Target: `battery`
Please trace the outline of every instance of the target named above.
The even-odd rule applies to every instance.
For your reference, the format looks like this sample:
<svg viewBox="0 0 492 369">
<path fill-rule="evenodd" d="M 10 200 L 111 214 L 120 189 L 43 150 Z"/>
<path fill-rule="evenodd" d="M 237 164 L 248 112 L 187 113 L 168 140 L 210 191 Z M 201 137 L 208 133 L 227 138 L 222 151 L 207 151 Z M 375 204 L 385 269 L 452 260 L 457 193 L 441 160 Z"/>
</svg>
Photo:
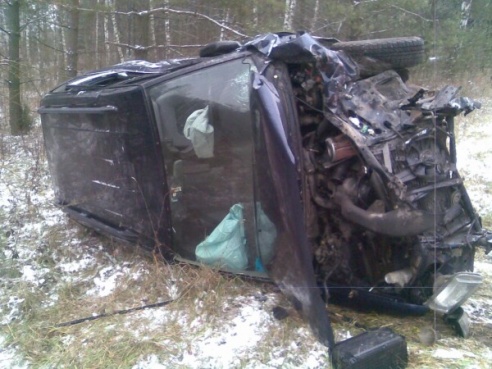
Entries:
<svg viewBox="0 0 492 369">
<path fill-rule="evenodd" d="M 332 360 L 334 369 L 401 369 L 406 367 L 408 362 L 408 354 L 406 341 L 404 337 L 395 333 L 388 327 L 367 331 L 361 334 L 336 344 L 332 352 Z"/>
</svg>

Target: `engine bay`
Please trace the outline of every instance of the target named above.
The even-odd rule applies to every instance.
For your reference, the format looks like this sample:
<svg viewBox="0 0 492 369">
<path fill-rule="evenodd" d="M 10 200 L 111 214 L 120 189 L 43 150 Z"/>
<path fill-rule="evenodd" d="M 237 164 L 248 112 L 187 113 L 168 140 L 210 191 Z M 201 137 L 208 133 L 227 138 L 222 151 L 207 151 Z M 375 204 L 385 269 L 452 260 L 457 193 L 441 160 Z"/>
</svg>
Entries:
<svg viewBox="0 0 492 369">
<path fill-rule="evenodd" d="M 373 292 L 401 296 L 409 303 L 422 304 L 432 295 L 432 287 L 439 276 L 473 270 L 474 245 L 481 237 L 481 223 L 473 209 L 456 167 L 456 152 L 454 130 L 454 116 L 462 112 L 466 113 L 477 107 L 477 103 L 465 98 L 458 98 L 458 88 L 446 87 L 439 91 L 427 91 L 422 88 L 405 83 L 398 72 L 391 70 L 346 84 L 338 98 L 338 110 L 334 113 L 326 108 L 323 79 L 315 64 L 290 64 L 290 76 L 294 91 L 302 136 L 306 185 L 310 201 L 306 205 L 308 235 L 314 257 L 317 280 L 328 290 L 330 285 L 342 285 L 369 289 Z"/>
</svg>

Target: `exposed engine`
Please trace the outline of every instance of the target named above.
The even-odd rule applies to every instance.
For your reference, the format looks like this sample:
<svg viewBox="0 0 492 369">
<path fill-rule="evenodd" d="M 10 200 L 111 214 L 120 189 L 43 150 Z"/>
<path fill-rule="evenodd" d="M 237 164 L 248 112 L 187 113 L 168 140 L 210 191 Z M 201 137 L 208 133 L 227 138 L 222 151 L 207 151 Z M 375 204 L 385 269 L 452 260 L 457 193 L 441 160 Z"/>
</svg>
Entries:
<svg viewBox="0 0 492 369">
<path fill-rule="evenodd" d="M 306 204 L 309 236 L 313 251 L 319 282 L 327 286 L 334 284 L 371 288 L 377 292 L 402 295 L 408 302 L 422 304 L 431 294 L 434 281 L 438 276 L 473 269 L 474 244 L 481 236 L 481 224 L 473 209 L 456 167 L 456 155 L 453 117 L 459 113 L 472 111 L 478 104 L 469 99 L 457 97 L 458 88 L 450 87 L 434 92 L 406 84 L 397 72 L 392 70 L 347 84 L 338 99 L 336 114 L 324 108 L 323 81 L 314 64 L 290 64 L 290 74 L 297 102 L 303 143 L 306 186 L 311 202 Z"/>
</svg>

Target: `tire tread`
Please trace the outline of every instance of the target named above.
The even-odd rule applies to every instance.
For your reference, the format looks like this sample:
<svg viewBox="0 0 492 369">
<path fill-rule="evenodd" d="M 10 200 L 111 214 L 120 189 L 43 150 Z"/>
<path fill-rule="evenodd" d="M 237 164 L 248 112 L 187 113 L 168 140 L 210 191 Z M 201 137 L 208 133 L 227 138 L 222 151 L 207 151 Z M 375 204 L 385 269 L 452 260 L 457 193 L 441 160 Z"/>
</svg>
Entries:
<svg viewBox="0 0 492 369">
<path fill-rule="evenodd" d="M 418 37 L 401 37 L 399 38 L 390 38 L 369 40 L 340 42 L 333 44 L 330 48 L 334 50 L 342 50 L 348 53 L 349 55 L 357 58 L 362 56 L 371 57 L 389 63 L 395 68 L 406 68 L 414 66 L 420 63 L 424 60 L 424 41 Z"/>
</svg>

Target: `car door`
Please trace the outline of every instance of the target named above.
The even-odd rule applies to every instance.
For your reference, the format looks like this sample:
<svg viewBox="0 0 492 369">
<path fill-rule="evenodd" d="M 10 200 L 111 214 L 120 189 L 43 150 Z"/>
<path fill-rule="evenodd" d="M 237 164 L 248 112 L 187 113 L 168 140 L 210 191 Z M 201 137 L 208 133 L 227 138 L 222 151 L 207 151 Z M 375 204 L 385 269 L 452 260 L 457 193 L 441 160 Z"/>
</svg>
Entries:
<svg viewBox="0 0 492 369">
<path fill-rule="evenodd" d="M 180 256 L 188 260 L 197 260 L 208 262 L 200 257 L 211 250 L 200 251 L 203 247 L 218 248 L 222 239 L 240 250 L 234 255 L 224 255 L 211 263 L 229 269 L 254 270 L 256 244 L 254 214 L 253 167 L 253 143 L 249 96 L 251 60 L 237 59 L 192 72 L 156 85 L 149 90 L 156 118 L 167 173 L 173 229 L 173 247 Z M 241 259 L 238 263 L 230 262 L 240 252 Z"/>
</svg>

